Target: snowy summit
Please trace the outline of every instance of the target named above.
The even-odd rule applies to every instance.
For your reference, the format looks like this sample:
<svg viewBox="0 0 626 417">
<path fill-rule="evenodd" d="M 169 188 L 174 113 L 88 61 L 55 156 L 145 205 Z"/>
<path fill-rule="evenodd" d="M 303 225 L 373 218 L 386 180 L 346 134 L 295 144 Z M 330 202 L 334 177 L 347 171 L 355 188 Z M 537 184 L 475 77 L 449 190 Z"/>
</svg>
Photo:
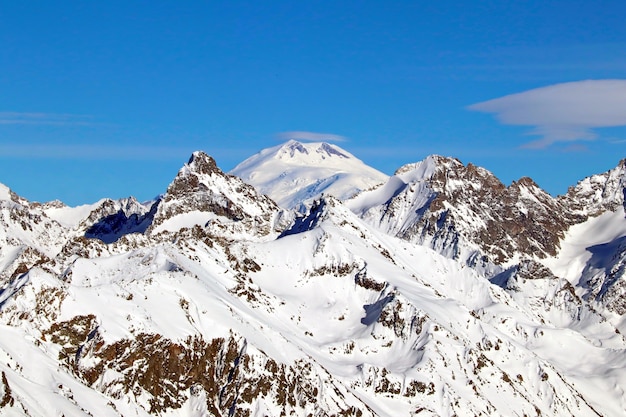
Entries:
<svg viewBox="0 0 626 417">
<path fill-rule="evenodd" d="M 348 152 L 335 145 L 323 142 L 306 143 L 290 140 L 284 144 L 263 150 L 237 165 L 230 173 L 239 177 L 245 182 L 254 186 L 263 194 L 267 195 L 283 208 L 292 208 L 325 194 L 344 200 L 353 196 L 363 190 L 369 189 L 386 181 L 388 176 L 373 168 L 366 165 L 360 160 Z"/>
</svg>

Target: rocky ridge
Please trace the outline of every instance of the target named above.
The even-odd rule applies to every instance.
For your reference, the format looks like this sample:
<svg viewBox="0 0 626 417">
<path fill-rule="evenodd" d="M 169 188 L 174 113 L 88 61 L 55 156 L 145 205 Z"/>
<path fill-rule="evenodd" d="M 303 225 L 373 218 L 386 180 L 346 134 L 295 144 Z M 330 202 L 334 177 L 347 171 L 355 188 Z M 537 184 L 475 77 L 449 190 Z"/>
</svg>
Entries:
<svg viewBox="0 0 626 417">
<path fill-rule="evenodd" d="M 542 258 L 556 255 L 559 248 L 559 241 L 571 225 L 585 221 L 585 215 L 568 210 L 563 200 L 555 199 L 537 186 L 530 178 L 522 178 L 507 187 L 488 171 L 470 164 L 465 166 L 459 160 L 434 155 L 420 163 L 407 165 L 399 169 L 384 187 L 388 188 L 385 193 L 375 190 L 360 195 L 347 204 L 366 221 L 398 237 L 429 246 L 450 257 L 463 260 L 472 265 L 501 265 L 516 259 L 521 255 Z"/>
<path fill-rule="evenodd" d="M 195 224 L 206 226 L 213 224 L 219 229 L 231 228 L 230 233 L 248 234 L 252 232 L 259 236 L 269 235 L 279 228 L 282 222 L 288 221 L 288 214 L 282 210 L 269 198 L 260 194 L 252 187 L 236 177 L 222 172 L 217 166 L 213 158 L 202 152 L 194 152 L 186 165 L 182 168 L 161 199 L 148 232 L 151 235 L 168 229 L 168 224 L 172 224 L 171 229 L 175 231 L 181 228 L 176 219 L 182 220 L 188 228 Z M 192 212 L 198 216 L 191 216 Z M 286 220 L 281 220 L 285 216 Z"/>
<path fill-rule="evenodd" d="M 606 211 L 616 211 L 620 206 L 624 207 L 626 184 L 626 159 L 622 159 L 615 168 L 601 174 L 593 175 L 582 180 L 575 186 L 570 188 L 566 194 L 558 199 L 571 211 L 586 216 L 596 217 Z"/>
</svg>

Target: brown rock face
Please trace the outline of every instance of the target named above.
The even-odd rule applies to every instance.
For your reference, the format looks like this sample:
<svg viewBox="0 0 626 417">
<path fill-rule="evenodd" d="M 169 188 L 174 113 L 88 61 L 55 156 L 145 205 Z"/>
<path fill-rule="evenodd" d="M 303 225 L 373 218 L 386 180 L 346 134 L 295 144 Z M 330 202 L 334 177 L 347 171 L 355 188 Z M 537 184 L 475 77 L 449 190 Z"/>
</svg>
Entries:
<svg viewBox="0 0 626 417">
<path fill-rule="evenodd" d="M 395 232 L 398 236 L 412 241 L 429 242 L 432 247 L 454 257 L 459 255 L 458 245 L 462 240 L 478 247 L 490 262 L 500 264 L 510 259 L 517 253 L 544 257 L 556 254 L 560 241 L 568 227 L 582 221 L 587 217 L 580 213 L 572 213 L 565 205 L 542 190 L 529 178 L 522 178 L 507 187 L 488 171 L 470 164 L 465 166 L 457 159 L 434 156 L 429 159 L 434 166 L 433 173 L 410 183 L 405 188 L 390 199 L 382 210 L 384 221 L 398 225 Z M 417 195 L 416 189 L 426 190 L 431 194 L 422 206 L 415 206 L 414 202 L 424 194 Z M 409 175 L 412 169 L 418 169 L 417 164 L 398 170 L 399 175 Z"/>
<path fill-rule="evenodd" d="M 224 173 L 217 166 L 213 158 L 202 152 L 195 152 L 173 181 L 169 186 L 158 207 L 151 229 L 155 228 L 166 220 L 175 216 L 193 211 L 211 213 L 230 222 L 250 223 L 255 230 L 268 234 L 271 229 L 270 222 L 272 218 L 279 210 L 275 203 L 267 197 L 259 194 L 254 187 L 244 183 L 238 178 Z"/>
<path fill-rule="evenodd" d="M 216 161 L 212 157 L 201 151 L 193 153 L 187 163 L 196 173 L 209 175 L 213 173 L 220 173 L 221 171 L 217 166 Z"/>
<path fill-rule="evenodd" d="M 260 399 L 265 399 L 278 405 L 285 416 L 298 407 L 314 409 L 322 415 L 371 416 L 371 410 L 335 404 L 326 411 L 324 405 L 317 402 L 323 398 L 319 388 L 320 378 L 327 375 L 318 375 L 307 362 L 298 362 L 290 367 L 279 363 L 261 353 L 247 354 L 247 341 L 233 334 L 226 337 L 206 341 L 200 336 L 190 336 L 184 341 L 173 341 L 157 334 L 140 333 L 133 339 L 125 339 L 109 344 L 105 343 L 99 334 L 95 316 L 75 316 L 72 320 L 54 324 L 45 334 L 52 341 L 62 346 L 59 359 L 87 384 L 114 398 L 123 396 L 140 397 L 147 392 L 149 400 L 146 408 L 149 413 L 158 415 L 167 410 L 180 408 L 191 396 L 205 395 L 207 409 L 213 416 L 252 416 L 255 403 Z M 103 377 L 107 372 L 116 378 Z"/>
</svg>

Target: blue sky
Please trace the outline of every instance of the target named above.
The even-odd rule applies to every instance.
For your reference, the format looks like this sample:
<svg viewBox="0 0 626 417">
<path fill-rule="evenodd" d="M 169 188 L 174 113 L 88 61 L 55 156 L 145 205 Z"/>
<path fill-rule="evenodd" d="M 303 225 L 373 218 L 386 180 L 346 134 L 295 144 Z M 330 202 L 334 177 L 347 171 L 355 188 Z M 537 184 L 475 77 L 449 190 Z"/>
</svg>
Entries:
<svg viewBox="0 0 626 417">
<path fill-rule="evenodd" d="M 28 199 L 39 201 L 58 199 L 73 205 L 132 195 L 143 201 L 163 192 L 192 151 L 201 149 L 213 156 L 225 171 L 261 149 L 279 144 L 290 131 L 321 133 L 362 160 L 388 174 L 405 163 L 417 161 L 434 152 L 488 168 L 506 184 L 527 175 L 552 194 L 561 194 L 585 176 L 610 170 L 626 155 L 626 24 L 626 3 L 619 1 L 451 1 L 429 2 L 407 1 L 285 1 L 197 1 L 17 2 L 0 0 L 0 181 Z"/>
</svg>

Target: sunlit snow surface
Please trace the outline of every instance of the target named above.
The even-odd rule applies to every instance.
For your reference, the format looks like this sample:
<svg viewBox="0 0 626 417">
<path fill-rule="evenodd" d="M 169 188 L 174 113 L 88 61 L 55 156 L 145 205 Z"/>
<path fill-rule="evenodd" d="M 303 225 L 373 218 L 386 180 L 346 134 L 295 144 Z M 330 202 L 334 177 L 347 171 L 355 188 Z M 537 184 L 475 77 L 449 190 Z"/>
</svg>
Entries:
<svg viewBox="0 0 626 417">
<path fill-rule="evenodd" d="M 438 415 L 472 415 L 490 409 L 500 415 L 531 414 L 536 406 L 555 415 L 593 415 L 591 409 L 576 395 L 577 390 L 592 407 L 605 415 L 618 415 L 624 404 L 624 340 L 607 327 L 592 338 L 573 329 L 541 323 L 508 295 L 475 272 L 424 248 L 373 231 L 336 200 L 325 206 L 323 218 L 314 229 L 263 243 L 237 242 L 228 249 L 239 257 L 251 257 L 262 267 L 249 275 L 248 288 L 258 294 L 255 302 L 232 293 L 239 280 L 222 251 L 191 240 L 184 245 L 166 243 L 73 262 L 63 282 L 37 267 L 31 271 L 19 294 L 9 304 L 13 310 L 36 305 L 37 293 L 45 287 L 60 288 L 68 294 L 60 304 L 59 322 L 79 315 L 96 314 L 101 336 L 109 343 L 143 332 L 157 333 L 177 341 L 199 333 L 206 338 L 223 336 L 233 329 L 247 340 L 250 355 L 261 352 L 289 365 L 302 358 L 327 371 L 345 389 L 381 416 L 408 416 L 420 406 Z M 50 324 L 48 317 L 37 317 L 16 327 L 16 315 L 4 313 L 2 345 L 6 360 L 0 362 L 14 395 L 20 399 L 32 415 L 81 415 L 87 411 L 100 415 L 115 415 L 106 403 L 111 401 L 122 415 L 146 415 L 144 411 L 123 399 L 108 398 L 80 383 L 55 362 L 59 347 L 40 336 Z M 376 393 L 383 369 L 387 369 L 385 379 L 402 392 L 410 380 L 433 384 L 434 394 L 414 397 Z M 203 409 L 202 397 L 191 396 L 182 408 L 168 411 L 165 415 L 190 416 Z M 357 272 L 385 286 L 380 290 L 371 290 L 355 284 Z M 379 322 L 383 310 L 396 311 L 399 327 L 388 327 Z M 258 415 L 279 415 L 277 406 L 263 402 Z M 523 379 L 524 384 L 502 384 L 504 378 Z M 14 406 L 15 415 L 24 415 Z"/>
<path fill-rule="evenodd" d="M 616 212 L 607 212 L 597 217 L 591 219 L 581 224 L 573 226 L 567 233 L 566 237 L 561 243 L 561 249 L 557 257 L 545 260 L 544 263 L 551 268 L 556 275 L 567 279 L 574 285 L 578 284 L 587 262 L 592 255 L 588 248 L 593 246 L 613 241 L 626 236 L 626 215 L 623 208 L 619 208 Z"/>
<path fill-rule="evenodd" d="M 10 194 L 11 190 L 5 185 L 4 184 L 0 184 L 0 200 L 4 200 L 9 201 L 11 200 L 11 196 Z"/>
<path fill-rule="evenodd" d="M 324 194 L 333 196 L 342 200 L 351 197 L 360 191 L 369 189 L 386 181 L 388 176 L 368 166 L 351 154 L 335 145 L 324 143 L 301 143 L 292 140 L 282 145 L 266 149 L 239 164 L 230 173 L 239 177 L 273 199 L 282 207 L 291 208 Z"/>
<path fill-rule="evenodd" d="M 565 284 L 578 285 L 590 257 L 589 248 L 626 236 L 624 211 L 608 212 L 570 229 L 561 243 L 561 251 L 555 258 L 543 260 L 555 276 L 522 278 L 501 286 L 492 284 L 483 273 L 417 244 L 390 236 L 383 227 L 373 226 L 360 216 L 377 203 L 412 185 L 412 194 L 428 199 L 428 186 L 419 182 L 433 169 L 428 160 L 402 170 L 385 185 L 346 204 L 328 196 L 309 206 L 310 212 L 292 222 L 292 228 L 279 232 L 259 222 L 260 236 L 254 227 L 236 227 L 240 221 L 189 206 L 194 199 L 179 201 L 172 195 L 165 208 L 176 207 L 175 215 L 161 218 L 159 224 L 144 234 L 128 235 L 109 245 L 77 235 L 88 216 L 101 205 L 72 208 L 49 206 L 31 229 L 22 227 L 21 219 L 38 214 L 41 208 L 29 208 L 16 219 L 14 201 L 3 205 L 3 246 L 0 252 L 3 270 L 20 256 L 25 246 L 35 242 L 53 261 L 39 263 L 28 272 L 6 277 L 0 297 L 0 402 L 9 397 L 0 414 L 20 416 L 148 416 L 150 395 L 139 386 L 108 385 L 120 378 L 120 372 L 108 368 L 90 385 L 60 359 L 64 346 L 52 336 L 53 325 L 93 314 L 98 339 L 106 346 L 144 334 L 155 334 L 179 344 L 194 335 L 208 340 L 233 336 L 244 346 L 254 372 L 263 372 L 268 358 L 302 372 L 293 376 L 303 384 L 311 377 L 319 389 L 313 402 L 282 406 L 272 397 L 255 398 L 249 409 L 251 416 L 335 414 L 352 405 L 368 416 L 465 416 L 488 415 L 621 416 L 626 408 L 626 341 L 621 317 L 577 300 Z M 243 211 L 261 215 L 261 203 L 235 194 L 239 183 L 219 175 L 200 175 L 197 181 L 213 192 L 211 203 L 225 196 Z M 181 417 L 210 415 L 208 392 L 188 389 L 180 393 L 182 406 L 163 410 L 159 415 Z M 96 367 L 102 359 L 88 350 L 75 356 L 83 368 Z M 348 159 L 322 147 L 320 163 L 333 158 Z M 291 158 L 303 151 L 293 142 L 292 150 L 281 148 Z M 130 371 L 142 369 L 141 359 L 130 364 Z M 179 175 L 194 174 L 187 165 Z M 584 297 L 584 287 L 574 291 Z M 311 365 L 304 373 L 301 363 Z"/>
<path fill-rule="evenodd" d="M 75 228 L 94 210 L 105 200 L 103 199 L 96 203 L 77 206 L 76 207 L 62 206 L 58 206 L 46 207 L 44 210 L 47 216 L 64 226 L 70 228 Z"/>
</svg>

